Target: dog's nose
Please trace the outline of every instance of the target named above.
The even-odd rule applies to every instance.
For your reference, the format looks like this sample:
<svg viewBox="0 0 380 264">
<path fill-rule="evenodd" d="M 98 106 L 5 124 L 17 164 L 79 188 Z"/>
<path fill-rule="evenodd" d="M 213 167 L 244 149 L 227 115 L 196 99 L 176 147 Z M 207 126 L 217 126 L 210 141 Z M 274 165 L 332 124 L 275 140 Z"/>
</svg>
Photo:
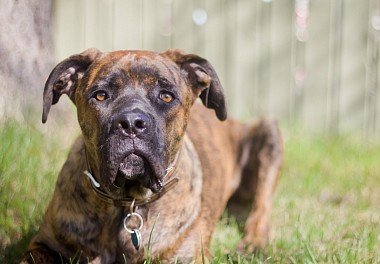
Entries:
<svg viewBox="0 0 380 264">
<path fill-rule="evenodd" d="M 149 131 L 150 124 L 150 120 L 149 116 L 141 112 L 127 112 L 129 113 L 124 113 L 118 116 L 119 117 L 114 120 L 114 128 L 119 129 L 124 133 L 130 136 L 137 136 L 143 133 L 145 133 Z"/>
</svg>

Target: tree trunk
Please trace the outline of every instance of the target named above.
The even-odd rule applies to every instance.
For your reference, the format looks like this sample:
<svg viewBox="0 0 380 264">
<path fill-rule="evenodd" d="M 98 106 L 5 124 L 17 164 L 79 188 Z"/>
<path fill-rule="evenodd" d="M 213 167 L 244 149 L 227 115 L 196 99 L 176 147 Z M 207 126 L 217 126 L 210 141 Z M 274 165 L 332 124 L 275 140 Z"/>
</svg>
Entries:
<svg viewBox="0 0 380 264">
<path fill-rule="evenodd" d="M 53 65 L 53 51 L 51 25 L 51 10 L 52 4 L 50 0 L 0 0 L 0 116 L 6 117 L 10 116 L 23 119 L 27 115 L 36 111 L 37 107 L 41 107 L 41 101 L 44 82 L 46 79 Z"/>
</svg>

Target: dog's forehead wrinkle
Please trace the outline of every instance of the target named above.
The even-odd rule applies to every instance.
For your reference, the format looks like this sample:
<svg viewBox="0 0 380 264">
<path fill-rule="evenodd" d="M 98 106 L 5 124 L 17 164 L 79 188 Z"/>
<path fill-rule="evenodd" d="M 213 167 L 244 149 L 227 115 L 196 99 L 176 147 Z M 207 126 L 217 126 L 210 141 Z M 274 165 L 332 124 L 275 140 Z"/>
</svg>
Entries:
<svg viewBox="0 0 380 264">
<path fill-rule="evenodd" d="M 130 61 L 125 67 L 130 73 L 134 75 L 141 76 L 148 75 L 152 77 L 166 79 L 171 82 L 176 82 L 178 73 L 176 71 L 174 63 L 166 61 L 163 57 L 159 59 L 153 58 L 138 57 L 140 58 Z M 157 58 L 160 57 L 156 55 Z"/>
<path fill-rule="evenodd" d="M 126 78 L 126 71 L 131 65 L 136 55 L 128 51 L 119 51 L 117 52 L 112 52 L 104 54 L 102 57 L 95 61 L 89 71 L 88 78 L 87 76 L 88 82 L 88 86 L 92 87 L 91 86 L 100 79 L 105 79 L 112 77 Z"/>
<path fill-rule="evenodd" d="M 129 73 L 129 75 L 136 77 L 138 79 L 142 80 L 152 78 L 152 79 L 163 78 L 164 75 L 165 77 L 165 72 L 162 72 L 162 69 L 156 65 L 152 65 L 143 63 L 144 64 L 139 63 L 135 63 L 125 70 Z"/>
<path fill-rule="evenodd" d="M 126 73 L 125 72 L 122 68 L 116 67 L 113 67 L 109 68 L 104 68 L 100 70 L 98 78 L 95 79 L 92 86 L 97 85 L 122 85 L 127 79 Z"/>
<path fill-rule="evenodd" d="M 94 61 L 87 71 L 84 76 L 86 81 L 87 87 L 91 87 L 95 81 L 102 77 L 104 77 L 104 72 L 106 72 L 111 68 L 110 65 L 115 63 L 115 60 L 111 57 L 111 61 L 108 57 L 113 53 L 107 53 L 103 55 L 98 59 Z"/>
</svg>

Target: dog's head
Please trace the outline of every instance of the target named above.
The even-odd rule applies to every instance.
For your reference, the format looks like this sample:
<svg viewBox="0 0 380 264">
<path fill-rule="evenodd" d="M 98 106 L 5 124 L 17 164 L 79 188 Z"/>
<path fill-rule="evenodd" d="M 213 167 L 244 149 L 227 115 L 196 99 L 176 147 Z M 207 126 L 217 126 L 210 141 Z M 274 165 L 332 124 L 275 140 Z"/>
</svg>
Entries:
<svg viewBox="0 0 380 264">
<path fill-rule="evenodd" d="M 80 54 L 74 55 L 59 63 L 52 71 L 45 85 L 42 122 L 46 122 L 51 105 L 56 104 L 62 94 L 67 94 L 77 107 L 77 113 L 84 140 L 91 169 L 104 188 L 111 193 L 117 192 L 134 196 L 143 195 L 149 189 L 154 192 L 160 191 L 162 179 L 166 169 L 177 156 L 186 127 L 190 109 L 197 97 L 200 97 L 205 106 L 214 110 L 220 120 L 226 119 L 226 109 L 223 89 L 214 69 L 208 61 L 196 55 L 183 53 L 174 49 L 160 54 L 147 51 L 120 51 L 103 53 L 96 49 L 89 49 Z M 116 192 L 112 186 L 121 187 Z"/>
</svg>

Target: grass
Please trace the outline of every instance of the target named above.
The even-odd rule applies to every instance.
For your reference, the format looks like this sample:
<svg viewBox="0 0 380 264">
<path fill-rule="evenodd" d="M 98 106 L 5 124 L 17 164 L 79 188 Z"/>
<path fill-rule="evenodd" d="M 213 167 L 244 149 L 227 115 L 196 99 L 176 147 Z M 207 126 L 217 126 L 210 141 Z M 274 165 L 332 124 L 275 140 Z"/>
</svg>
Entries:
<svg viewBox="0 0 380 264">
<path fill-rule="evenodd" d="M 59 167 L 66 153 L 58 151 L 58 138 L 47 140 L 45 135 L 33 127 L 22 124 L 12 121 L 8 121 L 0 126 L 0 199 L 2 202 L 0 204 L 0 258 L 13 259 L 24 251 L 31 238 L 37 229 L 43 215 L 46 206 L 51 196 Z"/>
<path fill-rule="evenodd" d="M 321 136 L 305 137 L 295 133 L 290 133 L 286 140 L 286 156 L 274 203 L 271 225 L 272 229 L 266 254 L 242 256 L 235 253 L 235 248 L 243 234 L 239 231 L 242 224 L 226 214 L 219 223 L 212 243 L 213 263 L 380 263 L 380 144 L 362 143 L 351 136 L 329 138 Z M 9 121 L 0 126 L 0 220 L 0 263 L 14 262 L 25 249 L 31 237 L 36 231 L 53 190 L 56 177 L 67 153 L 58 136 L 46 135 L 32 126 Z"/>
</svg>

